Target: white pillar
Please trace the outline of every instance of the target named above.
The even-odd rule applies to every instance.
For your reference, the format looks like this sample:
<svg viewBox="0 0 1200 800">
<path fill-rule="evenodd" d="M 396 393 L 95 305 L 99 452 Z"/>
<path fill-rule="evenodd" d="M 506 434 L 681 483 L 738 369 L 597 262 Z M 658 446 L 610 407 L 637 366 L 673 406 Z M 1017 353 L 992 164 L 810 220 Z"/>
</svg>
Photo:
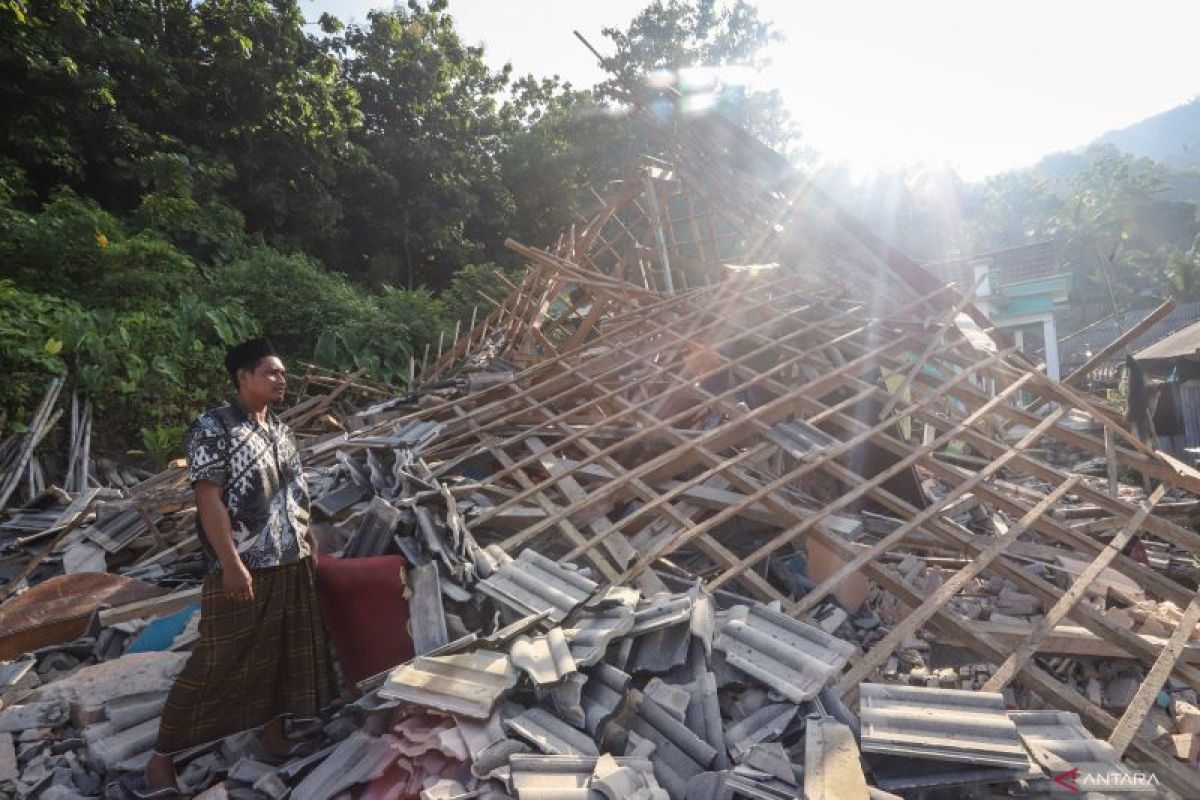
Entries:
<svg viewBox="0 0 1200 800">
<path fill-rule="evenodd" d="M 1060 379 L 1060 366 L 1056 322 L 1052 314 L 1042 321 L 1045 346 L 1045 353 L 1047 373 L 1050 377 L 1056 380 Z"/>
</svg>

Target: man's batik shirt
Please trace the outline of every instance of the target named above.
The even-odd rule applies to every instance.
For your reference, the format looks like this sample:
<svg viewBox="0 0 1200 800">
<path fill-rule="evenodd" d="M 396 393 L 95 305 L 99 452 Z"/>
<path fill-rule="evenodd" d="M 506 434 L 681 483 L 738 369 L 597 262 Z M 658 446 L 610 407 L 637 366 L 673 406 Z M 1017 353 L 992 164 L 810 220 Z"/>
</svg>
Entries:
<svg viewBox="0 0 1200 800">
<path fill-rule="evenodd" d="M 246 567 L 251 570 L 275 567 L 295 562 L 311 554 L 306 535 L 309 518 L 309 496 L 298 453 L 289 429 L 268 409 L 266 425 L 257 423 L 235 400 L 199 417 L 186 432 L 185 447 L 191 481 L 208 481 L 222 487 L 222 498 L 230 516 L 234 545 Z M 220 572 L 220 566 L 215 553 L 203 531 L 198 515 L 197 524 L 205 566 L 209 572 Z"/>
</svg>

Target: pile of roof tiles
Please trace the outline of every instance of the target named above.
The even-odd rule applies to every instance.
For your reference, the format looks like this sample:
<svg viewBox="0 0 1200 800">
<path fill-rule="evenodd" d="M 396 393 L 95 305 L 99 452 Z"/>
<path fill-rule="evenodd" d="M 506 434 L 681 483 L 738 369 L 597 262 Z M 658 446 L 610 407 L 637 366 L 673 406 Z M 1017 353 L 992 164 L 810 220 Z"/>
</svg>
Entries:
<svg viewBox="0 0 1200 800">
<path fill-rule="evenodd" d="M 605 197 L 591 219 L 544 251 L 509 243 L 529 264 L 521 284 L 424 369 L 412 395 L 379 395 L 301 443 L 322 552 L 349 561 L 389 558 L 388 601 L 403 589 L 408 608 L 367 651 L 406 637 L 413 653 L 372 667 L 356 696 L 300 727 L 322 736 L 321 752 L 282 764 L 267 764 L 250 734 L 234 736 L 177 760 L 185 787 L 206 797 L 369 797 L 662 798 L 862 798 L 926 792 L 1037 794 L 1053 787 L 1194 794 L 1200 759 L 1196 626 L 1200 619 L 1193 555 L 1200 547 L 1192 522 L 1200 472 L 1130 432 L 1116 410 L 1046 375 L 972 305 L 971 287 L 944 286 L 864 230 L 779 159 L 717 119 L 704 117 L 671 132 L 675 162 L 639 165 Z M 89 795 L 99 784 L 119 798 L 149 754 L 160 695 L 195 632 L 195 514 L 183 469 L 148 480 L 93 516 L 75 493 L 26 512 L 16 523 L 52 541 L 29 571 L 10 561 L 20 592 L 0 608 L 22 622 L 1 674 L 0 794 Z M 101 705 L 61 688 L 147 659 L 159 664 L 139 699 L 111 693 Z M 297 421 L 311 421 L 326 402 L 311 398 Z M 357 619 L 334 623 L 335 643 Z"/>
</svg>

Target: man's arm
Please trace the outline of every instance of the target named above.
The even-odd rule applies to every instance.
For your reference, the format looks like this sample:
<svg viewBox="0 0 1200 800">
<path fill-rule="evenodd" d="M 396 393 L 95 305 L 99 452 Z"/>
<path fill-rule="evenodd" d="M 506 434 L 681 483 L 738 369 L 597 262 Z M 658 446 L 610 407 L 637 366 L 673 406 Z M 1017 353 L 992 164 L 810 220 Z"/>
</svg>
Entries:
<svg viewBox="0 0 1200 800">
<path fill-rule="evenodd" d="M 216 555 L 222 570 L 222 582 L 227 595 L 234 600 L 253 600 L 253 588 L 251 576 L 235 548 L 229 514 L 222 499 L 222 488 L 215 483 L 205 480 L 198 480 L 193 484 L 202 528 L 205 536 Z"/>
</svg>

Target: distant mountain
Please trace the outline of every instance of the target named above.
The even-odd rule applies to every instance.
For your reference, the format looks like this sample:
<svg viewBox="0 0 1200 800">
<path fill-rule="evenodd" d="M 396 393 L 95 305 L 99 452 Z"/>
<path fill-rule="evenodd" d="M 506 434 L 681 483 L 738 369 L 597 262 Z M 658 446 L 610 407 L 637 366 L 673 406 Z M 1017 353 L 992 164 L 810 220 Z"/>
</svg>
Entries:
<svg viewBox="0 0 1200 800">
<path fill-rule="evenodd" d="M 1107 132 L 1097 139 L 1097 143 L 1112 143 L 1121 150 L 1136 156 L 1147 157 L 1166 165 L 1178 168 L 1200 167 L 1200 97 L 1188 103 L 1120 129 Z"/>
</svg>

